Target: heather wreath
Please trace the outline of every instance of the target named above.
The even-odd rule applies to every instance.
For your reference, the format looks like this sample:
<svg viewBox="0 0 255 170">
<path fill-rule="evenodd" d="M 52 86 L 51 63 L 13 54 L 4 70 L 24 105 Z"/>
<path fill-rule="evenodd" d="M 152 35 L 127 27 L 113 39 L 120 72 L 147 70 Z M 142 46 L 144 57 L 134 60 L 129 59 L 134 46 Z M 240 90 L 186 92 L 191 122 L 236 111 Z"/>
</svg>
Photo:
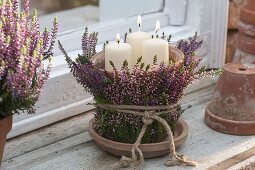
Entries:
<svg viewBox="0 0 255 170">
<path fill-rule="evenodd" d="M 54 19 L 51 33 L 45 28 L 44 32 L 40 32 L 40 27 L 36 11 L 34 11 L 32 15 L 30 15 L 29 0 L 24 0 L 24 8 L 20 13 L 18 10 L 18 0 L 0 0 L 0 119 L 12 114 L 22 111 L 26 111 L 29 113 L 34 113 L 33 107 L 38 99 L 43 85 L 49 76 L 50 68 L 50 61 L 53 54 L 52 50 L 54 45 L 58 28 L 58 24 L 57 19 Z"/>
<path fill-rule="evenodd" d="M 83 53 L 76 58 L 76 61 L 72 61 L 59 41 L 59 48 L 63 53 L 71 69 L 71 71 L 78 81 L 85 89 L 93 95 L 96 103 L 123 105 L 159 106 L 164 105 L 173 105 L 178 103 L 182 97 L 186 87 L 193 82 L 203 77 L 215 75 L 219 73 L 219 70 L 215 70 L 207 71 L 205 66 L 197 70 L 197 68 L 201 60 L 202 59 L 195 56 L 196 50 L 202 46 L 203 42 L 202 40 L 198 40 L 197 34 L 187 40 L 181 40 L 178 42 L 176 47 L 184 53 L 185 57 L 183 61 L 179 64 L 176 64 L 173 60 L 168 66 L 161 62 L 158 66 L 156 63 L 157 58 L 155 56 L 153 65 L 145 65 L 142 61 L 142 57 L 138 59 L 137 64 L 132 69 L 128 69 L 128 63 L 124 62 L 121 70 L 115 70 L 114 63 L 110 62 L 114 70 L 113 77 L 106 73 L 103 69 L 97 68 L 91 60 L 91 57 L 96 54 L 95 50 L 97 42 L 97 33 L 89 34 L 87 27 L 82 38 L 82 47 Z M 95 129 L 101 136 L 115 141 L 129 143 L 134 143 L 140 131 L 143 124 L 141 117 L 130 114 L 119 113 L 114 111 L 97 108 L 95 115 L 96 120 Z M 149 143 L 163 141 L 166 137 L 166 133 L 163 127 L 158 122 L 154 122 L 147 130 L 142 140 L 142 143 Z M 165 114 L 159 115 L 167 121 L 171 128 L 173 128 L 184 110 L 178 105 L 174 111 L 170 114 Z M 163 34 L 160 38 L 164 39 L 167 37 Z"/>
</svg>

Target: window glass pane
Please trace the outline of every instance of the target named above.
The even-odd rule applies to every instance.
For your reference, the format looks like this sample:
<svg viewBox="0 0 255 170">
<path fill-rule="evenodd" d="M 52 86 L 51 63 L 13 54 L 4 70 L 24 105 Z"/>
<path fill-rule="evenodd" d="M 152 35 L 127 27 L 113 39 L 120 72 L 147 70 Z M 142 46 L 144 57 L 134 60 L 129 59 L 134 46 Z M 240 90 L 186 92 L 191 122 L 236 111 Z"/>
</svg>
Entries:
<svg viewBox="0 0 255 170">
<path fill-rule="evenodd" d="M 46 27 L 50 28 L 51 26 L 51 22 L 50 22 L 54 17 L 58 17 L 60 26 L 60 32 L 66 31 L 74 29 L 88 25 L 96 23 L 99 21 L 99 10 L 98 6 L 99 0 L 30 0 L 31 6 L 31 11 L 34 7 L 37 10 L 40 17 L 40 23 L 42 27 Z M 23 5 L 24 0 L 21 0 L 21 1 Z"/>
<path fill-rule="evenodd" d="M 122 18 L 133 17 L 139 15 L 154 13 L 163 11 L 164 4 L 164 0 L 103 0 L 30 0 L 31 6 L 31 11 L 34 7 L 38 12 L 40 19 L 41 27 L 47 26 L 48 28 L 52 25 L 50 21 L 55 17 L 58 17 L 60 25 L 60 32 L 67 31 L 83 27 L 100 22 L 119 19 Z M 23 4 L 24 0 L 20 0 Z"/>
<path fill-rule="evenodd" d="M 79 7 L 83 7 L 89 5 L 98 6 L 98 1 L 100 0 L 30 0 L 31 5 L 32 7 L 37 9 L 39 13 L 39 15 L 43 15 L 48 14 L 54 12 L 62 11 L 64 10 L 71 9 Z M 24 0 L 21 1 L 24 2 Z"/>
</svg>

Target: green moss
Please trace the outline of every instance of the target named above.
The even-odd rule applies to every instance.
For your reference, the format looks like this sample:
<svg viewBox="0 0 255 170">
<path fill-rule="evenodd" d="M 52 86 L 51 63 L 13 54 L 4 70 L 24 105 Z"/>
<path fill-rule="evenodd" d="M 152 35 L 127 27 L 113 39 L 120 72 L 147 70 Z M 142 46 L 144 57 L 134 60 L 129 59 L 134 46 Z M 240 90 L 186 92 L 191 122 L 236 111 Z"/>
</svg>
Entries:
<svg viewBox="0 0 255 170">
<path fill-rule="evenodd" d="M 98 109 L 96 114 L 96 118 L 95 129 L 100 135 L 108 139 L 119 142 L 126 143 L 134 143 L 138 136 L 143 125 L 142 119 L 141 117 L 128 114 L 118 113 L 113 111 Z M 154 121 L 147 129 L 142 139 L 141 143 L 154 143 L 161 142 L 165 140 L 167 136 L 167 134 L 163 126 L 159 122 Z M 179 105 L 176 110 L 169 114 L 163 114 L 159 116 L 164 118 L 168 123 L 172 130 L 174 131 L 175 126 L 178 119 L 180 117 L 184 110 L 183 111 Z"/>
</svg>

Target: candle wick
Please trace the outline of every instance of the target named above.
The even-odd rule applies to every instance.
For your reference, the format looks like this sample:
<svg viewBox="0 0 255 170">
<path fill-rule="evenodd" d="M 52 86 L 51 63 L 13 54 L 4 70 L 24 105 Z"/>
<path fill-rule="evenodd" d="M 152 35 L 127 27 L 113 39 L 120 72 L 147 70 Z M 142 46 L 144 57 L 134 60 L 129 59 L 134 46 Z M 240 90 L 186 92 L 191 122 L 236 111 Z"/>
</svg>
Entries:
<svg viewBox="0 0 255 170">
<path fill-rule="evenodd" d="M 159 29 L 157 29 L 155 33 L 155 38 L 159 37 L 158 36 Z"/>
</svg>

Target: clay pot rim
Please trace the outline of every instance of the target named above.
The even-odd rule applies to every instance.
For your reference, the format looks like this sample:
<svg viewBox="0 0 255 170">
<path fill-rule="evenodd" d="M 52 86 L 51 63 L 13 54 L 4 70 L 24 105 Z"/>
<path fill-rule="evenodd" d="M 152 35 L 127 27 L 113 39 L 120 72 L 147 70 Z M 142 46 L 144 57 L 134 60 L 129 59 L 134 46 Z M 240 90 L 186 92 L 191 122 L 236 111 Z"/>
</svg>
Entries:
<svg viewBox="0 0 255 170">
<path fill-rule="evenodd" d="M 237 35 L 237 48 L 241 50 L 250 54 L 255 54 L 255 50 L 254 52 L 255 46 L 255 38 L 252 38 L 252 37 L 239 32 Z"/>
<path fill-rule="evenodd" d="M 175 47 L 173 47 L 169 45 L 169 55 L 170 61 L 171 59 L 172 61 L 171 56 L 174 57 L 171 55 L 175 55 L 178 60 L 175 64 L 177 67 L 183 62 L 185 57 L 182 51 L 179 49 Z M 113 77 L 113 72 L 106 71 L 105 69 L 101 68 L 100 68 L 96 67 L 103 72 L 105 72 L 107 74 L 109 78 Z M 102 53 L 102 51 L 101 51 L 96 54 L 96 55 L 100 53 Z M 93 56 L 92 57 L 93 59 Z"/>
<path fill-rule="evenodd" d="M 245 124 L 243 125 L 249 124 L 247 125 L 251 124 L 255 124 L 255 121 L 239 121 L 227 119 L 222 118 L 218 116 L 217 116 L 210 111 L 209 107 L 208 105 L 206 109 L 207 113 L 205 113 L 212 117 L 220 121 L 224 122 L 228 122 L 234 124 L 239 124 L 237 125 L 241 124 Z"/>
<path fill-rule="evenodd" d="M 253 64 L 246 64 L 238 63 L 234 63 L 236 65 L 232 65 L 234 64 L 232 63 L 228 63 L 224 65 L 223 70 L 236 75 L 255 75 L 255 65 Z M 235 69 L 232 68 L 235 67 Z"/>
<path fill-rule="evenodd" d="M 124 147 L 122 146 L 127 146 L 131 147 L 134 145 L 130 143 L 123 143 L 107 139 L 101 136 L 95 131 L 93 126 L 95 122 L 95 117 L 89 121 L 89 128 L 88 130 L 91 137 L 95 140 L 93 137 L 94 136 L 100 140 L 101 141 L 109 143 L 110 142 L 114 144 L 114 146 L 118 145 Z M 181 134 L 174 138 L 174 141 L 181 141 L 183 139 L 187 138 L 188 134 L 189 127 L 187 123 L 181 118 L 179 118 L 178 122 L 175 124 L 178 126 L 182 129 Z M 146 147 L 148 147 L 156 145 L 160 145 L 169 143 L 169 141 L 162 141 L 164 142 L 152 143 L 144 144 L 140 144 L 140 146 L 141 148 Z"/>
<path fill-rule="evenodd" d="M 252 126 L 253 127 L 252 129 L 255 129 L 255 121 L 238 121 L 221 118 L 222 117 L 217 116 L 210 111 L 209 106 L 207 106 L 205 110 L 205 115 L 204 120 L 207 126 L 216 131 L 228 134 L 244 136 L 250 135 L 254 135 L 255 134 L 255 130 L 252 131 L 250 130 Z M 225 125 L 224 127 L 220 126 L 221 124 L 232 126 L 234 126 L 236 131 L 232 130 L 234 128 L 226 129 Z M 212 120 L 214 120 L 209 122 L 208 119 Z M 218 124 L 219 126 L 215 126 L 215 124 Z M 239 132 L 237 132 L 237 129 L 239 129 Z M 249 131 L 246 130 L 248 129 Z"/>
<path fill-rule="evenodd" d="M 247 35 L 251 37 L 255 37 L 255 25 L 254 25 L 247 23 L 242 22 L 244 21 L 239 21 L 238 24 L 238 31 L 243 34 Z"/>
</svg>

